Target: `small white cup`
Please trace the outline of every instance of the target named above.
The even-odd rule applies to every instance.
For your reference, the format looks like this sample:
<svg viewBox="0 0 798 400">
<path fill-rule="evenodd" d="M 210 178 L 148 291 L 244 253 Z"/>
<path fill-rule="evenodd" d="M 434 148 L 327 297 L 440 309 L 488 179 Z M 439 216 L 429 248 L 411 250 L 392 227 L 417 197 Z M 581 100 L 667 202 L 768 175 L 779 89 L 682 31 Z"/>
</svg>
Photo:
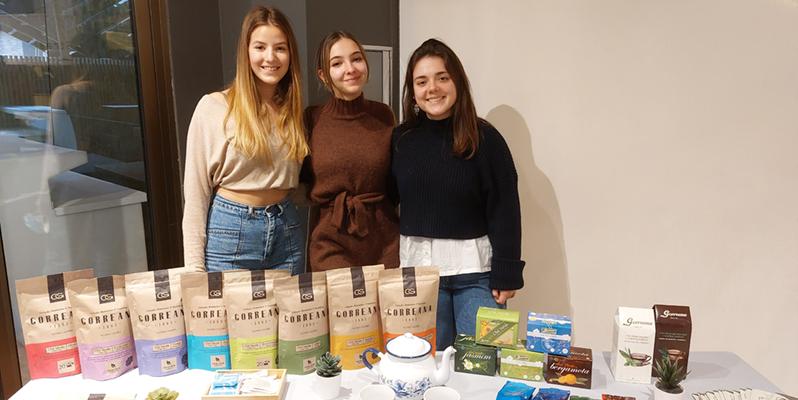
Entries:
<svg viewBox="0 0 798 400">
<path fill-rule="evenodd" d="M 460 400 L 461 398 L 460 394 L 455 390 L 451 388 L 443 386 L 436 386 L 438 387 L 433 387 L 426 390 L 423 396 L 423 400 Z"/>
<path fill-rule="evenodd" d="M 393 389 L 389 386 L 384 384 L 370 384 L 363 387 L 359 392 L 359 398 L 362 400 L 395 400 L 395 393 Z"/>
</svg>

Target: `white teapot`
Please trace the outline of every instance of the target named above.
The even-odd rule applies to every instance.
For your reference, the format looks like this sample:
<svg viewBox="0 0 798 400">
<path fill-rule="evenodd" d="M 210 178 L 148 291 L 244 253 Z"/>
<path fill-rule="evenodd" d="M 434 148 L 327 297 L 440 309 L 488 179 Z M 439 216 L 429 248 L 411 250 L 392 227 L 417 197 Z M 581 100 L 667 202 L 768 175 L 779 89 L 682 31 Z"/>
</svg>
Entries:
<svg viewBox="0 0 798 400">
<path fill-rule="evenodd" d="M 448 381 L 450 373 L 450 359 L 455 350 L 451 345 L 444 351 L 440 367 L 436 366 L 435 359 L 431 355 L 432 346 L 429 342 L 410 333 L 406 333 L 388 341 L 386 345 L 386 355 L 373 348 L 366 349 L 362 354 L 362 359 L 367 368 L 376 374 L 380 383 L 389 385 L 394 391 L 397 399 L 408 400 L 420 400 L 427 389 L 433 386 L 443 385 Z M 372 365 L 367 360 L 367 353 L 372 353 L 381 358 L 379 365 Z"/>
</svg>

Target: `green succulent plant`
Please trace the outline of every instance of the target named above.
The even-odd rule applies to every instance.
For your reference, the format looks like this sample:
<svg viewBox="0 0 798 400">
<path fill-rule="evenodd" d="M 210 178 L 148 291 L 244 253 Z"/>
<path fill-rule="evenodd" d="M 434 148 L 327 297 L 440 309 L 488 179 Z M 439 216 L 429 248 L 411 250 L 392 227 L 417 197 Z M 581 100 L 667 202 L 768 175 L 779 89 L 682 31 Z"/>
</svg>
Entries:
<svg viewBox="0 0 798 400">
<path fill-rule="evenodd" d="M 148 394 L 146 400 L 175 400 L 179 395 L 179 393 L 164 387 L 162 387 L 152 391 Z"/>
<path fill-rule="evenodd" d="M 319 376 L 324 377 L 334 377 L 340 374 L 342 370 L 340 363 L 341 358 L 330 353 L 331 352 L 327 352 L 319 357 L 318 358 L 316 364 L 316 371 Z"/>
<path fill-rule="evenodd" d="M 691 371 L 686 371 L 683 366 L 679 365 L 678 361 L 673 360 L 668 356 L 667 352 L 661 351 L 662 354 L 660 359 L 655 361 L 654 369 L 657 375 L 656 387 L 668 393 L 676 394 L 677 393 L 681 393 L 683 389 L 680 384 L 687 376 Z"/>
</svg>

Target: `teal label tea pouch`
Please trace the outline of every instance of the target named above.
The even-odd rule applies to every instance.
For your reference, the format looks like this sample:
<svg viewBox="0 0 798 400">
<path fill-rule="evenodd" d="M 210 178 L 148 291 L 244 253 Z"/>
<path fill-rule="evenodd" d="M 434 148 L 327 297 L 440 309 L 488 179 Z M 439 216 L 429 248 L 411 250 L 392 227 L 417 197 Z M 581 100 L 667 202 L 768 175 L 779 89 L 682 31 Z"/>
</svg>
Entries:
<svg viewBox="0 0 798 400">
<path fill-rule="evenodd" d="M 185 318 L 188 356 L 188 367 L 194 369 L 216 370 L 230 368 L 230 354 L 227 327 L 227 314 L 223 299 L 223 276 L 221 272 L 190 272 L 181 275 L 181 288 Z"/>
</svg>

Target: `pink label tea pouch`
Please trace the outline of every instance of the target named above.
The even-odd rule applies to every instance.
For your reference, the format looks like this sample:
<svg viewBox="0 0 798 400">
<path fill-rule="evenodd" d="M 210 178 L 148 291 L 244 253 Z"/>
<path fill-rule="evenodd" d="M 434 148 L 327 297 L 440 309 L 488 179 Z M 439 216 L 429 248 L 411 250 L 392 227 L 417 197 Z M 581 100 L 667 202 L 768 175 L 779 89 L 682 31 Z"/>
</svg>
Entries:
<svg viewBox="0 0 798 400">
<path fill-rule="evenodd" d="M 44 378 L 56 378 L 81 373 L 77 344 L 73 327 L 72 312 L 65 285 L 73 280 L 94 277 L 93 269 L 83 269 L 44 276 L 40 276 L 16 281 L 16 292 L 30 375 L 31 379 Z"/>
</svg>

